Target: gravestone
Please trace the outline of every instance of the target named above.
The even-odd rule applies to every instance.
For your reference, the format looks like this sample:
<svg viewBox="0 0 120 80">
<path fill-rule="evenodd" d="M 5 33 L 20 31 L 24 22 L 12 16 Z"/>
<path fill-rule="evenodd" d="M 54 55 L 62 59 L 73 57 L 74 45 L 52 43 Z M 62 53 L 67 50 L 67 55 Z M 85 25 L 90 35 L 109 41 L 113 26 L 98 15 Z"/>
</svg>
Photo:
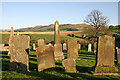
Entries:
<svg viewBox="0 0 120 80">
<path fill-rule="evenodd" d="M 52 46 L 52 44 L 51 43 L 47 44 Z"/>
<path fill-rule="evenodd" d="M 19 32 L 17 32 L 17 35 L 19 35 Z"/>
<path fill-rule="evenodd" d="M 9 43 L 8 41 L 9 45 L 9 50 L 8 55 L 10 55 L 11 49 L 11 42 L 13 35 L 14 37 L 14 31 L 12 26 L 11 29 L 11 30 L 9 38 Z"/>
<path fill-rule="evenodd" d="M 88 47 L 88 52 L 91 52 L 92 50 L 92 44 L 89 44 Z"/>
<path fill-rule="evenodd" d="M 66 43 L 63 43 L 63 50 L 67 50 L 67 46 Z"/>
<path fill-rule="evenodd" d="M 60 33 L 59 26 L 59 22 L 57 20 L 55 23 L 55 27 L 54 25 L 55 29 L 54 35 L 55 37 L 55 41 L 54 39 L 55 43 L 54 48 L 54 52 L 55 60 L 60 60 L 64 59 L 63 53 L 62 50 L 62 46 L 60 38 Z"/>
<path fill-rule="evenodd" d="M 80 53 L 81 48 L 81 44 L 78 44 L 78 50 Z"/>
<path fill-rule="evenodd" d="M 116 47 L 117 51 L 117 60 L 119 64 L 120 62 L 120 48 Z"/>
<path fill-rule="evenodd" d="M 38 46 L 43 45 L 45 45 L 44 39 L 39 39 L 38 42 Z"/>
<path fill-rule="evenodd" d="M 46 45 L 42 45 L 38 47 L 37 46 L 36 53 L 37 57 L 38 71 L 39 72 L 49 68 L 55 67 L 55 61 L 54 54 L 54 50 L 52 46 Z"/>
<path fill-rule="evenodd" d="M 33 44 L 33 50 L 36 50 L 36 46 L 37 45 Z"/>
<path fill-rule="evenodd" d="M 74 59 L 65 59 L 62 61 L 62 65 L 67 73 L 76 73 L 76 63 Z"/>
<path fill-rule="evenodd" d="M 100 36 L 98 40 L 98 47 L 97 60 L 97 64 L 95 70 L 95 72 L 115 72 L 119 70 L 115 67 L 114 60 L 115 46 L 115 38 L 114 37 L 105 35 L 106 36 Z"/>
<path fill-rule="evenodd" d="M 30 37 L 25 35 L 15 35 L 12 37 L 11 44 L 10 59 L 10 70 L 15 70 L 24 72 L 29 71 L 29 47 Z"/>
<path fill-rule="evenodd" d="M 75 39 L 68 39 L 67 42 L 67 58 L 70 59 L 68 58 L 74 59 L 78 59 L 78 49 L 77 40 Z"/>
<path fill-rule="evenodd" d="M 95 42 L 94 45 L 94 53 L 96 56 L 97 50 L 97 42 Z"/>
</svg>

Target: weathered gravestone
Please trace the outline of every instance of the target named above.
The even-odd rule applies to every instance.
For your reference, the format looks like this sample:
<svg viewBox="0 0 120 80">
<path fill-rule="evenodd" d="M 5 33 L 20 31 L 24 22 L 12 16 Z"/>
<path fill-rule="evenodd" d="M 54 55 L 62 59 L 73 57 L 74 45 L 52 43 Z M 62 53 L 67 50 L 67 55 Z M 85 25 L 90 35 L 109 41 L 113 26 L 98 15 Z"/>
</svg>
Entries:
<svg viewBox="0 0 120 80">
<path fill-rule="evenodd" d="M 8 55 L 10 55 L 11 49 L 11 44 L 12 36 L 14 36 L 14 31 L 12 26 L 11 29 L 11 30 L 9 38 L 9 43 L 8 41 L 9 45 L 9 50 Z"/>
<path fill-rule="evenodd" d="M 42 45 L 38 47 L 37 46 L 36 52 L 37 58 L 38 70 L 39 72 L 46 69 L 50 68 L 55 67 L 55 61 L 54 54 L 54 50 L 52 46 L 46 45 Z"/>
<path fill-rule="evenodd" d="M 78 44 L 78 51 L 82 50 L 81 49 L 81 44 Z"/>
<path fill-rule="evenodd" d="M 117 51 L 117 60 L 119 64 L 120 62 L 120 48 L 116 47 Z"/>
<path fill-rule="evenodd" d="M 38 46 L 43 45 L 45 45 L 44 39 L 39 39 L 38 42 Z"/>
<path fill-rule="evenodd" d="M 94 53 L 96 56 L 97 50 L 97 42 L 95 42 L 94 45 Z"/>
<path fill-rule="evenodd" d="M 95 70 L 95 72 L 114 72 L 119 70 L 115 67 L 114 60 L 115 45 L 115 38 L 114 37 L 105 35 L 106 36 L 100 36 L 98 42 L 98 47 L 97 60 L 97 64 Z"/>
<path fill-rule="evenodd" d="M 32 47 L 33 47 L 33 50 L 36 50 L 36 45 L 34 43 Z"/>
<path fill-rule="evenodd" d="M 68 39 L 67 42 L 67 58 L 70 59 L 68 58 L 74 59 L 78 59 L 78 49 L 77 40 L 75 39 Z"/>
<path fill-rule="evenodd" d="M 66 43 L 63 43 L 63 50 L 67 50 L 67 46 Z"/>
<path fill-rule="evenodd" d="M 62 65 L 67 73 L 76 73 L 76 63 L 74 59 L 65 59 L 62 61 Z"/>
<path fill-rule="evenodd" d="M 59 26 L 59 22 L 57 20 L 55 23 L 55 31 L 54 34 L 55 38 L 54 42 L 55 40 L 54 51 L 55 60 L 60 60 L 64 59 L 63 53 L 62 50 L 62 46 L 60 38 L 60 33 Z"/>
<path fill-rule="evenodd" d="M 89 44 L 88 47 L 88 52 L 91 52 L 92 50 L 92 44 Z"/>
<path fill-rule="evenodd" d="M 25 35 L 15 35 L 12 37 L 11 44 L 10 59 L 10 70 L 15 70 L 25 72 L 25 71 L 29 71 L 29 47 L 30 37 Z"/>
</svg>

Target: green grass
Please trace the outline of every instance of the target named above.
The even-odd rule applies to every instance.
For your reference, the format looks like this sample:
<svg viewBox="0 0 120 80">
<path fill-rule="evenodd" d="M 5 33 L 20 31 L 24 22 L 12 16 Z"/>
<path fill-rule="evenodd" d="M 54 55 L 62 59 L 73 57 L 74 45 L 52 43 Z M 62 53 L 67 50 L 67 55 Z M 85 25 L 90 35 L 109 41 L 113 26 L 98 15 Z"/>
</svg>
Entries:
<svg viewBox="0 0 120 80">
<path fill-rule="evenodd" d="M 34 44 L 33 43 L 37 44 L 37 41 L 40 39 L 45 39 L 45 43 L 50 43 L 48 42 L 54 41 L 54 35 L 46 34 L 29 34 L 30 38 L 30 45 Z M 0 41 L 1 42 L 4 44 L 7 44 L 9 40 L 9 34 L 2 34 L 2 41 Z M 83 39 L 73 37 L 65 36 L 61 36 L 61 40 L 65 40 L 69 39 L 74 38 L 74 39 L 83 40 Z"/>
<path fill-rule="evenodd" d="M 120 34 L 120 29 L 114 29 L 112 30 L 111 30 L 113 34 Z"/>
<path fill-rule="evenodd" d="M 97 56 L 93 55 L 93 52 L 88 52 L 85 50 L 81 50 L 81 52 L 79 52 L 79 56 L 80 60 L 76 60 L 76 65 L 77 73 L 65 73 L 63 68 L 62 65 L 62 61 L 56 61 L 56 67 L 54 68 L 48 69 L 44 71 L 40 72 L 37 71 L 37 63 L 36 52 L 34 51 L 30 51 L 29 60 L 29 68 L 31 72 L 22 73 L 15 71 L 9 71 L 10 58 L 7 54 L 7 52 L 3 52 L 2 55 L 2 78 L 5 79 L 12 79 L 10 80 L 15 79 L 15 80 L 18 79 L 24 79 L 22 80 L 28 79 L 35 80 L 33 79 L 46 80 L 120 80 L 120 76 L 113 76 L 101 75 L 95 76 L 91 74 L 88 73 L 88 68 L 94 66 L 95 66 L 96 60 L 95 61 L 96 57 Z M 67 58 L 67 54 L 65 51 L 64 54 L 65 58 Z M 115 65 L 119 66 L 118 64 Z"/>
</svg>

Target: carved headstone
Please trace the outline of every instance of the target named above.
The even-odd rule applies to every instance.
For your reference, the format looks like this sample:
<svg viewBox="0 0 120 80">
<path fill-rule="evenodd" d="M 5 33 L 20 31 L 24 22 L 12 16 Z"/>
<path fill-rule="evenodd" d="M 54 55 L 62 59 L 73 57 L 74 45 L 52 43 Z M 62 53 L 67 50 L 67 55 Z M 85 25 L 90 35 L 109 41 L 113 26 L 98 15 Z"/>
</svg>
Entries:
<svg viewBox="0 0 120 80">
<path fill-rule="evenodd" d="M 29 71 L 29 47 L 30 37 L 29 37 L 25 35 L 14 35 L 12 38 L 11 42 L 11 46 L 10 59 L 10 70 L 15 70 L 25 72 L 25 71 Z"/>
<path fill-rule="evenodd" d="M 62 61 L 62 65 L 67 73 L 76 73 L 76 63 L 74 59 L 65 59 Z"/>
<path fill-rule="evenodd" d="M 17 35 L 19 35 L 19 32 L 17 32 Z"/>
<path fill-rule="evenodd" d="M 36 50 L 36 46 L 37 45 L 33 44 L 33 50 Z"/>
<path fill-rule="evenodd" d="M 54 34 L 55 38 L 54 42 L 55 40 L 54 51 L 55 60 L 60 60 L 64 59 L 63 53 L 62 50 L 62 46 L 60 38 L 60 33 L 59 26 L 59 22 L 57 20 L 55 23 L 55 33 Z"/>
<path fill-rule="evenodd" d="M 9 50 L 8 55 L 10 55 L 11 49 L 11 41 L 14 34 L 13 26 L 12 28 L 11 26 L 11 30 L 9 38 L 9 43 L 8 41 L 9 45 Z"/>
<path fill-rule="evenodd" d="M 117 51 L 117 60 L 119 64 L 120 62 L 120 48 L 116 47 Z"/>
<path fill-rule="evenodd" d="M 63 43 L 63 50 L 67 50 L 67 46 L 66 43 Z"/>
<path fill-rule="evenodd" d="M 94 45 L 94 53 L 96 56 L 97 48 L 97 42 L 95 42 Z"/>
<path fill-rule="evenodd" d="M 77 40 L 75 39 L 68 39 L 67 42 L 67 58 L 76 59 L 78 59 L 78 47 Z"/>
<path fill-rule="evenodd" d="M 88 52 L 91 52 L 92 50 L 92 44 L 89 44 L 88 47 Z"/>
<path fill-rule="evenodd" d="M 38 47 L 37 46 L 36 53 L 37 57 L 38 71 L 39 72 L 49 68 L 55 67 L 55 63 L 54 54 L 54 50 L 52 46 L 46 45 L 42 45 Z"/>
<path fill-rule="evenodd" d="M 114 63 L 114 59 L 115 47 L 115 38 L 114 37 L 105 35 L 106 36 L 100 36 L 98 42 L 98 46 L 97 61 L 97 65 L 95 69 L 95 72 L 114 72 L 119 70 L 115 67 Z"/>
<path fill-rule="evenodd" d="M 39 39 L 38 42 L 38 46 L 43 45 L 45 45 L 44 39 Z"/>
<path fill-rule="evenodd" d="M 82 50 L 81 49 L 81 44 L 78 44 L 78 51 Z"/>
</svg>

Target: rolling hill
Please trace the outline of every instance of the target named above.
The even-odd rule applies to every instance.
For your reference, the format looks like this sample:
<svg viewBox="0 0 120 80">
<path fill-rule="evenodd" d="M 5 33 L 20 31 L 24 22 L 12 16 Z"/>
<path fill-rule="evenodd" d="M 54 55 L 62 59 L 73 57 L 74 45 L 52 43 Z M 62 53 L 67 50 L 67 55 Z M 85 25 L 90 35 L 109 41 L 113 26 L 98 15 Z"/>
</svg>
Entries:
<svg viewBox="0 0 120 80">
<path fill-rule="evenodd" d="M 83 31 L 85 29 L 89 28 L 89 29 L 94 27 L 86 24 L 61 24 L 60 26 L 60 30 L 63 31 Z M 45 26 L 38 26 L 25 28 L 17 29 L 14 31 L 19 32 L 40 32 L 45 31 L 43 32 L 48 31 L 53 31 L 54 30 L 54 26 L 52 23 L 51 25 Z"/>
</svg>

